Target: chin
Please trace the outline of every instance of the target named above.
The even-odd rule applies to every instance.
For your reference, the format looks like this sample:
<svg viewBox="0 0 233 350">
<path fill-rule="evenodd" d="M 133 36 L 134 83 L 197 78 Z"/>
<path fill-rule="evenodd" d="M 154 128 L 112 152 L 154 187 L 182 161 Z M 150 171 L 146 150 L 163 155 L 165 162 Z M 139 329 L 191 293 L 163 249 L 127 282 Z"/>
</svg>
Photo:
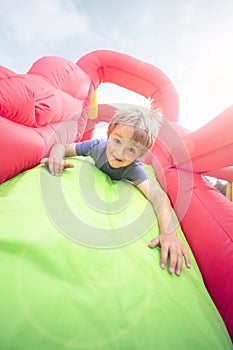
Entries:
<svg viewBox="0 0 233 350">
<path fill-rule="evenodd" d="M 109 165 L 113 168 L 119 168 L 123 166 L 122 164 L 117 164 L 117 163 L 113 161 L 114 162 L 109 162 Z"/>
<path fill-rule="evenodd" d="M 113 168 L 118 168 L 123 167 L 128 164 L 126 162 L 122 162 L 115 160 L 117 159 L 113 159 L 109 161 L 109 165 Z"/>
</svg>

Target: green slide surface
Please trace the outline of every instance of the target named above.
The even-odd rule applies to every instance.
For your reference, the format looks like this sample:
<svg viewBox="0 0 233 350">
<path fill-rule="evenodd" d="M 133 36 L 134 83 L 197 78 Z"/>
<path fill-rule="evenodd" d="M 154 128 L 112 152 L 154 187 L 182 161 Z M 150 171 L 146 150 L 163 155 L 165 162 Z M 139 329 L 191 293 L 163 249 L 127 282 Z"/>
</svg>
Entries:
<svg viewBox="0 0 233 350">
<path fill-rule="evenodd" d="M 197 265 L 191 252 L 191 270 L 184 268 L 181 276 L 170 275 L 168 271 L 160 268 L 160 248 L 150 249 L 147 244 L 159 233 L 156 217 L 151 205 L 134 186 L 126 182 L 115 182 L 93 166 L 88 159 L 73 159 L 75 167 L 65 171 L 61 178 L 53 177 L 44 166 L 39 166 L 20 174 L 0 186 L 0 286 L 0 350 L 66 350 L 70 349 L 85 350 L 91 349 L 98 350 L 171 350 L 175 349 L 184 350 L 225 350 L 232 349 L 232 344 L 223 322 L 205 287 Z M 147 172 L 157 186 L 151 166 L 144 166 Z M 179 236 L 188 247 L 180 227 Z"/>
</svg>

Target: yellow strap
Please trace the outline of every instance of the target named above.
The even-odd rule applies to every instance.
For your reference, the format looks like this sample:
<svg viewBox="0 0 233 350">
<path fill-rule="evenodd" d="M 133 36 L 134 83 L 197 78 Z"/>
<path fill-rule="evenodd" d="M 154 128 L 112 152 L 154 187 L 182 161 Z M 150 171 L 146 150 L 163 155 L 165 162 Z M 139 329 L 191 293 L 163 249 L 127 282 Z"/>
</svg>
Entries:
<svg viewBox="0 0 233 350">
<path fill-rule="evenodd" d="M 226 197 L 233 202 L 233 182 L 228 182 L 226 188 Z"/>
<path fill-rule="evenodd" d="M 97 118 L 98 114 L 98 109 L 97 98 L 97 94 L 95 90 L 94 93 L 91 105 L 89 110 L 88 117 L 88 118 L 93 120 Z"/>
</svg>

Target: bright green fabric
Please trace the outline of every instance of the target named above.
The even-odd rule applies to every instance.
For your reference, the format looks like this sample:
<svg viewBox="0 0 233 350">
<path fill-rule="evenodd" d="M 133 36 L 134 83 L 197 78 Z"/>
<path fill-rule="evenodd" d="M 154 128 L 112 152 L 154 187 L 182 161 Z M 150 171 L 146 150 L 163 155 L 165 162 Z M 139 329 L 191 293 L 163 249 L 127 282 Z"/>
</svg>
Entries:
<svg viewBox="0 0 233 350">
<path fill-rule="evenodd" d="M 21 174 L 0 186 L 0 276 L 1 280 L 0 350 L 66 350 L 70 349 L 85 350 L 135 350 L 148 349 L 171 350 L 176 349 L 223 350 L 232 349 L 232 345 L 223 322 L 204 286 L 201 275 L 193 258 L 191 271 L 184 268 L 183 274 L 178 277 L 159 267 L 160 250 L 147 248 L 149 241 L 158 234 L 158 226 L 151 206 L 147 208 L 146 215 L 142 213 L 148 201 L 129 183 L 111 181 L 107 176 L 85 161 L 73 159 L 76 168 L 66 170 L 61 178 L 56 178 L 49 174 L 46 168 L 40 166 Z M 69 228 L 69 219 L 73 225 L 73 218 L 56 209 L 61 221 L 51 222 L 51 207 L 48 211 L 48 201 L 54 198 L 54 208 L 60 208 L 56 191 L 57 187 L 62 188 L 64 197 L 74 217 L 78 216 L 79 220 L 107 233 L 113 232 L 115 227 L 128 227 L 140 217 L 146 217 L 144 234 L 138 239 L 128 236 L 134 242 L 111 249 L 93 248 L 84 243 L 79 244 L 68 238 L 67 233 L 78 231 L 80 227 Z M 95 186 L 95 196 L 99 197 L 100 209 L 95 208 L 96 203 L 87 203 L 86 199 Z M 64 219 L 66 232 L 61 232 L 60 223 Z M 79 181 L 87 193 L 80 193 Z M 112 213 L 105 213 L 104 202 L 106 206 Z M 150 167 L 145 167 L 151 176 L 152 172 Z M 181 239 L 185 242 L 182 232 L 180 232 Z M 81 172 L 86 176 L 77 176 Z M 123 203 L 119 200 L 123 196 Z"/>
</svg>

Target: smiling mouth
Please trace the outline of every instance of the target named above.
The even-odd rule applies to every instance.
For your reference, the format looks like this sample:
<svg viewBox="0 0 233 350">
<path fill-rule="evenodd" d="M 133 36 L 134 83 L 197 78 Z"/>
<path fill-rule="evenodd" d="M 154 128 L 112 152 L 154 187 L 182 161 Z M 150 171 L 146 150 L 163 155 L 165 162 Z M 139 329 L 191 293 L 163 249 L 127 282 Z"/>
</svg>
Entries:
<svg viewBox="0 0 233 350">
<path fill-rule="evenodd" d="M 120 159 L 113 155 L 113 160 L 114 160 L 118 162 L 124 162 L 124 160 Z"/>
</svg>

